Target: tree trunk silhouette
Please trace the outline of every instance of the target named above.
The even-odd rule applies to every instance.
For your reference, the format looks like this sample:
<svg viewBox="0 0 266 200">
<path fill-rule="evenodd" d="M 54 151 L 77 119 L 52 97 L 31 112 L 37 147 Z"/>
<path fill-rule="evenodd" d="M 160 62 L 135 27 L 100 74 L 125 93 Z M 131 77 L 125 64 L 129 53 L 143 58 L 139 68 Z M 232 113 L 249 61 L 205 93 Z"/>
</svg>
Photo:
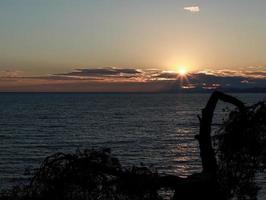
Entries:
<svg viewBox="0 0 266 200">
<path fill-rule="evenodd" d="M 235 105 L 243 115 L 241 117 L 246 118 L 246 109 L 244 104 L 236 98 L 221 92 L 215 91 L 211 95 L 205 107 L 202 111 L 201 116 L 198 116 L 200 123 L 199 134 L 195 136 L 198 140 L 202 165 L 202 172 L 194 174 L 185 178 L 172 175 L 160 175 L 144 168 L 138 168 L 137 170 L 123 169 L 117 158 L 111 157 L 109 150 L 104 150 L 100 152 L 94 151 L 81 153 L 79 152 L 75 155 L 58 153 L 46 158 L 40 168 L 30 182 L 29 186 L 19 192 L 22 194 L 21 198 L 16 195 L 19 191 L 15 190 L 14 195 L 18 198 L 7 198 L 10 199 L 30 199 L 26 197 L 32 197 L 31 199 L 45 199 L 48 194 L 53 200 L 57 193 L 58 199 L 64 199 L 65 191 L 72 195 L 78 194 L 82 192 L 92 192 L 91 195 L 100 195 L 103 190 L 95 185 L 104 186 L 107 193 L 110 188 L 109 194 L 112 194 L 114 188 L 118 188 L 122 193 L 143 195 L 148 193 L 157 195 L 158 190 L 162 188 L 170 188 L 175 190 L 173 200 L 195 200 L 199 199 L 210 200 L 226 200 L 225 196 L 218 182 L 217 172 L 218 168 L 215 152 L 212 143 L 211 132 L 211 128 L 214 112 L 217 104 L 219 100 Z M 116 177 L 111 181 L 109 180 L 111 176 Z M 119 187 L 112 187 L 113 184 Z M 11 190 L 10 195 L 14 194 Z"/>
<path fill-rule="evenodd" d="M 137 175 L 127 171 L 117 171 L 104 166 L 95 165 L 94 168 L 105 173 L 111 174 L 121 178 L 126 181 L 124 183 L 130 183 L 131 187 L 135 188 L 135 187 L 159 189 L 163 187 L 167 187 L 175 189 L 174 200 L 193 200 L 197 199 L 212 200 L 224 200 L 223 195 L 219 189 L 217 181 L 217 163 L 215 154 L 212 143 L 211 134 L 211 126 L 215 109 L 218 102 L 220 100 L 224 102 L 230 103 L 234 105 L 243 113 L 246 111 L 244 103 L 232 96 L 225 94 L 221 92 L 216 91 L 212 93 L 205 107 L 202 111 L 202 116 L 198 116 L 200 122 L 200 126 L 199 135 L 195 135 L 199 142 L 200 154 L 202 162 L 202 173 L 194 174 L 186 178 L 182 178 L 177 176 L 170 175 L 160 176 L 155 176 L 148 174 L 141 174 Z"/>
<path fill-rule="evenodd" d="M 206 107 L 202 110 L 202 117 L 198 116 L 200 123 L 200 132 L 198 137 L 197 138 L 199 141 L 201 160 L 202 158 L 202 163 L 203 173 L 210 173 L 215 174 L 217 169 L 217 165 L 214 151 L 212 146 L 211 137 L 211 127 L 214 111 L 216 107 L 218 100 L 220 100 L 235 105 L 240 111 L 241 112 L 245 113 L 245 106 L 243 102 L 232 96 L 225 94 L 221 92 L 216 91 L 214 92 L 213 92 L 207 103 Z"/>
<path fill-rule="evenodd" d="M 200 126 L 199 135 L 195 135 L 199 142 L 200 154 L 202 162 L 202 172 L 199 174 L 195 174 L 187 178 L 187 180 L 182 182 L 184 184 L 177 183 L 174 198 L 176 200 L 180 200 L 184 199 L 191 200 L 200 199 L 202 198 L 206 200 L 217 199 L 224 199 L 223 196 L 219 190 L 217 182 L 217 163 L 215 154 L 212 143 L 211 136 L 211 126 L 215 109 L 217 104 L 219 100 L 235 105 L 241 112 L 245 113 L 245 106 L 243 102 L 232 96 L 225 94 L 221 92 L 216 91 L 212 93 L 205 107 L 202 111 L 202 117 L 198 116 L 200 122 Z"/>
<path fill-rule="evenodd" d="M 103 167 L 97 166 L 97 169 L 106 173 L 115 175 L 124 179 L 131 183 L 132 187 L 134 187 L 134 184 L 139 185 L 140 182 L 143 188 L 144 187 L 150 188 L 149 187 L 158 189 L 164 187 L 169 187 L 175 189 L 174 200 L 193 200 L 202 198 L 206 200 L 218 200 L 223 199 L 223 195 L 220 193 L 217 182 L 217 163 L 215 154 L 212 143 L 211 136 L 211 126 L 215 109 L 217 104 L 219 100 L 235 105 L 240 111 L 240 112 L 245 113 L 245 106 L 243 102 L 232 96 L 225 94 L 221 92 L 216 91 L 212 93 L 205 107 L 202 111 L 202 117 L 198 116 L 200 122 L 200 126 L 199 135 L 195 135 L 199 142 L 200 154 L 202 162 L 202 173 L 194 174 L 186 178 L 182 178 L 177 176 L 169 175 L 164 176 L 138 175 L 134 174 L 133 177 L 130 172 L 124 172 L 113 170 Z"/>
</svg>

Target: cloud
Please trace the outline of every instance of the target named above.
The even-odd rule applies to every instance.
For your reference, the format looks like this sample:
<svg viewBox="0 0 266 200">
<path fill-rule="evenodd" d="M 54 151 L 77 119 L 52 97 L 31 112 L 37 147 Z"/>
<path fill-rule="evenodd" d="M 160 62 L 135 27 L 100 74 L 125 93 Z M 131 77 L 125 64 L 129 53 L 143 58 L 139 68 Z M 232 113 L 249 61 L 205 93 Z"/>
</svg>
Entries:
<svg viewBox="0 0 266 200">
<path fill-rule="evenodd" d="M 198 6 L 188 6 L 183 8 L 185 9 L 183 10 L 189 11 L 193 13 L 200 12 L 200 7 Z"/>
<path fill-rule="evenodd" d="M 191 84 L 196 87 L 210 86 L 215 87 L 245 87 L 251 84 L 251 82 L 253 86 L 261 86 L 266 87 L 266 71 L 240 71 L 227 69 L 219 70 L 207 70 L 195 73 L 190 73 L 184 78 L 180 78 L 177 72 L 169 71 L 165 71 L 157 69 L 147 69 L 121 68 L 90 68 L 86 69 L 78 69 L 71 72 L 53 75 L 50 79 L 58 80 L 62 79 L 76 79 L 92 81 L 105 82 L 120 82 L 121 84 L 127 82 L 147 82 L 154 81 L 158 82 L 163 81 L 171 81 L 176 83 L 176 85 L 187 84 Z"/>
<path fill-rule="evenodd" d="M 0 77 L 11 77 L 9 78 L 14 77 L 18 77 L 23 75 L 23 72 L 18 70 L 0 70 Z"/>
<path fill-rule="evenodd" d="M 266 66 L 251 66 L 247 67 L 247 69 L 256 70 L 266 70 Z"/>
<path fill-rule="evenodd" d="M 185 77 L 180 77 L 177 72 L 171 71 L 165 71 L 158 69 L 146 69 L 124 68 L 115 68 L 110 67 L 106 68 L 90 68 L 78 69 L 68 72 L 57 74 L 38 76 L 22 76 L 26 73 L 19 73 L 15 71 L 0 71 L 0 91 L 53 91 L 92 92 L 157 92 L 155 91 L 165 92 L 169 91 L 174 92 L 182 89 L 187 90 L 192 90 L 197 91 L 219 89 L 228 91 L 231 89 L 266 88 L 266 70 L 257 71 L 253 70 L 232 70 L 228 69 L 218 70 L 206 70 L 195 73 L 190 73 Z"/>
<path fill-rule="evenodd" d="M 245 73 L 247 74 L 245 75 L 254 77 L 259 78 L 265 78 L 266 76 L 266 71 L 249 71 Z"/>
<path fill-rule="evenodd" d="M 221 77 L 244 77 L 260 79 L 266 79 L 266 69 L 262 68 L 264 67 L 259 67 L 260 70 L 255 70 L 255 68 L 251 70 L 232 70 L 228 69 L 218 70 L 206 70 L 199 72 L 205 74 L 213 75 Z M 248 69 L 250 69 L 249 67 Z"/>
<path fill-rule="evenodd" d="M 157 69 L 147 69 L 143 70 L 131 68 L 91 68 L 89 69 L 75 69 L 77 70 L 71 72 L 58 74 L 54 74 L 55 79 L 62 77 L 87 80 L 91 79 L 105 81 L 122 81 L 129 82 L 135 81 L 140 82 L 160 80 L 175 80 L 179 77 L 177 72 L 168 71 L 164 71 Z"/>
<path fill-rule="evenodd" d="M 178 73 L 172 72 L 161 72 L 161 73 L 154 76 L 156 78 L 162 79 L 175 80 L 178 78 Z"/>
<path fill-rule="evenodd" d="M 87 69 L 76 69 L 76 70 L 72 72 L 59 74 L 55 74 L 56 76 L 67 77 L 76 77 L 85 79 L 90 78 L 100 79 L 113 78 L 111 79 L 118 78 L 133 78 L 138 76 L 142 73 L 140 70 L 131 68 L 91 68 Z"/>
</svg>

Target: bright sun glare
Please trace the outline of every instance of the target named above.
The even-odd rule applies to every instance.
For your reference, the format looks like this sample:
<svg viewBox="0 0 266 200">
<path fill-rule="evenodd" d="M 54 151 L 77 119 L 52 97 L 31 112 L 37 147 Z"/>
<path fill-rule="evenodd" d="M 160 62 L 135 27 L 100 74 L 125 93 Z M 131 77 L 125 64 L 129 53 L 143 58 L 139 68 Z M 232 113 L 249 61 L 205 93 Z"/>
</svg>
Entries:
<svg viewBox="0 0 266 200">
<path fill-rule="evenodd" d="M 187 69 L 184 67 L 179 67 L 178 72 L 179 75 L 181 76 L 185 76 L 187 73 Z"/>
</svg>

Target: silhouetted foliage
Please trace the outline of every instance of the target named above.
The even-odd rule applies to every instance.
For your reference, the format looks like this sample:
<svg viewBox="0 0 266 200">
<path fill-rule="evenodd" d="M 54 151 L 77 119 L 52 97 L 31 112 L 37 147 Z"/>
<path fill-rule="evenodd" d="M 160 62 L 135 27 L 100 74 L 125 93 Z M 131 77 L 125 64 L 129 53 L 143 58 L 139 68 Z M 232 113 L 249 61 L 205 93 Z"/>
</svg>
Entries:
<svg viewBox="0 0 266 200">
<path fill-rule="evenodd" d="M 58 153 L 46 158 L 31 179 L 29 184 L 14 187 L 1 193 L 0 200 L 96 200 L 158 200 L 162 199 L 158 191 L 162 188 L 171 188 L 175 190 L 174 199 L 183 199 L 192 200 L 204 198 L 205 200 L 222 199 L 236 199 L 241 200 L 256 199 L 258 188 L 255 182 L 255 176 L 258 171 L 263 171 L 266 166 L 266 107 L 265 102 L 260 102 L 250 107 L 245 107 L 243 103 L 237 99 L 219 92 L 214 92 L 202 113 L 202 119 L 200 116 L 200 133 L 197 137 L 199 140 L 203 169 L 202 173 L 192 175 L 187 178 L 180 178 L 176 176 L 159 176 L 157 172 L 152 170 L 145 166 L 128 168 L 122 167 L 118 159 L 111 155 L 110 149 L 77 151 L 75 154 L 68 154 Z M 236 105 L 238 108 L 230 112 L 229 116 L 219 131 L 211 138 L 211 126 L 214 109 L 218 100 L 222 100 Z"/>
<path fill-rule="evenodd" d="M 104 149 L 102 150 L 92 150 L 78 151 L 74 154 L 69 154 L 57 153 L 45 159 L 31 180 L 30 184 L 25 186 L 17 187 L 3 193 L 0 199 L 43 200 L 59 199 L 70 200 L 92 200 L 96 199 L 103 200 L 112 200 L 110 199 L 125 200 L 129 199 L 136 200 L 150 200 L 152 199 L 157 200 L 161 199 L 153 185 L 148 182 L 153 179 L 150 177 L 157 177 L 157 173 L 152 171 L 146 167 L 142 167 L 122 168 L 118 160 L 112 156 L 109 149 Z"/>
<path fill-rule="evenodd" d="M 225 121 L 223 126 L 214 137 L 218 166 L 218 180 L 227 197 L 236 197 L 240 200 L 245 199 L 256 199 L 258 189 L 259 189 L 255 182 L 255 176 L 257 172 L 265 169 L 266 165 L 266 107 L 265 102 L 260 102 L 252 106 L 246 108 L 246 112 L 241 112 L 237 109 L 229 113 L 229 118 Z"/>
</svg>

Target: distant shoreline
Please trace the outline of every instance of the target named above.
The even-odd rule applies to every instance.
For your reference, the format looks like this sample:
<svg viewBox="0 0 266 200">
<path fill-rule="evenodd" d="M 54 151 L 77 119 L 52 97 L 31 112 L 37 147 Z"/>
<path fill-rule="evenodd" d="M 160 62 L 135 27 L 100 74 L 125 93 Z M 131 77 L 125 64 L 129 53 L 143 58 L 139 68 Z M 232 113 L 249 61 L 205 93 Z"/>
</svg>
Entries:
<svg viewBox="0 0 266 200">
<path fill-rule="evenodd" d="M 152 92 L 85 92 L 87 91 L 82 92 L 78 92 L 72 91 L 68 92 L 60 91 L 35 91 L 0 91 L 0 94 L 126 94 L 124 95 L 129 94 L 205 94 L 203 93 L 209 94 L 216 90 L 197 90 L 191 91 L 181 90 L 179 91 L 172 91 Z M 266 88 L 255 90 L 251 89 L 227 90 L 217 90 L 220 91 L 228 93 L 246 93 L 263 94 L 265 93 L 266 95 Z"/>
</svg>

